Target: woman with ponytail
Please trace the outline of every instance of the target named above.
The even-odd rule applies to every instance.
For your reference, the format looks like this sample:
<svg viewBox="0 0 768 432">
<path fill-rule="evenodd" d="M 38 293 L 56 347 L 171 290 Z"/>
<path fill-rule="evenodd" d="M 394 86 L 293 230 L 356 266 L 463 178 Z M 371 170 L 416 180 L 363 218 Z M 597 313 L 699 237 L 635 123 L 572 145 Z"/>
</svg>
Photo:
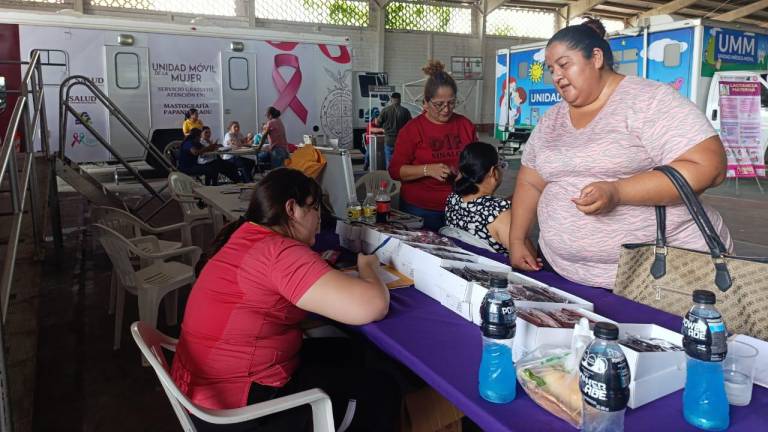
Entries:
<svg viewBox="0 0 768 432">
<path fill-rule="evenodd" d="M 503 176 L 503 164 L 500 164 L 496 147 L 484 142 L 473 142 L 466 146 L 460 155 L 459 172 L 453 186 L 453 192 L 448 197 L 446 205 L 446 215 L 447 225 L 464 231 L 488 243 L 496 252 L 507 253 L 509 230 L 511 219 L 510 201 L 493 195 L 501 183 Z"/>
<path fill-rule="evenodd" d="M 384 318 L 388 311 L 390 294 L 375 272 L 379 264 L 376 256 L 358 255 L 359 277 L 352 277 L 332 268 L 312 248 L 320 223 L 321 188 L 315 181 L 296 170 L 282 168 L 270 172 L 257 185 L 245 215 L 222 230 L 215 242 L 212 258 L 205 264 L 189 296 L 171 374 L 176 384 L 195 403 L 210 410 L 235 408 L 318 387 L 331 396 L 337 428 L 347 413 L 348 400 L 356 400 L 356 406 L 349 430 L 394 431 L 400 407 L 399 391 L 390 375 L 361 367 L 360 357 L 351 339 L 324 338 L 303 340 L 299 323 L 311 312 L 345 324 L 360 325 Z M 248 425 L 233 425 L 239 430 L 311 430 L 311 410 L 307 406 L 270 416 Z M 194 417 L 197 430 L 220 430 Z"/>
<path fill-rule="evenodd" d="M 457 86 L 453 77 L 444 70 L 444 66 L 441 62 L 432 60 L 422 70 L 428 76 L 424 90 L 424 105 L 425 111 L 408 122 L 397 135 L 394 152 L 388 168 L 391 178 L 402 181 L 399 210 L 423 217 L 425 229 L 437 230 L 445 224 L 445 200 L 452 189 L 448 181 L 457 167 L 460 153 L 468 143 L 478 140 L 474 124 L 467 118 L 454 112 L 457 102 Z"/>
</svg>

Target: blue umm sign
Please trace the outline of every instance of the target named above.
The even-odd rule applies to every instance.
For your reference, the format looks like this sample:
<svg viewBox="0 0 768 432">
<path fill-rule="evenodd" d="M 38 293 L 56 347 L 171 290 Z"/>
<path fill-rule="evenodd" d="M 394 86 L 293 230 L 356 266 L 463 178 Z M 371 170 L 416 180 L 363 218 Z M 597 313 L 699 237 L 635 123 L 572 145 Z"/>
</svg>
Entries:
<svg viewBox="0 0 768 432">
<path fill-rule="evenodd" d="M 561 101 L 561 95 L 554 89 L 531 89 L 529 96 L 529 104 L 532 106 L 544 106 L 553 105 Z"/>
<path fill-rule="evenodd" d="M 755 34 L 726 30 L 722 29 L 716 33 L 715 48 L 715 58 L 730 63 L 757 63 L 757 39 Z"/>
</svg>

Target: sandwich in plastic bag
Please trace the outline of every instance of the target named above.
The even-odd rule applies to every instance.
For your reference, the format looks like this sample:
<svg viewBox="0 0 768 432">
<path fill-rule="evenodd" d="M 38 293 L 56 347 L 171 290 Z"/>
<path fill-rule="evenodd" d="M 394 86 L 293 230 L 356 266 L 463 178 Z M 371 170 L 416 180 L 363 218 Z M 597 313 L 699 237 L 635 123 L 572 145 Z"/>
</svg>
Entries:
<svg viewBox="0 0 768 432">
<path fill-rule="evenodd" d="M 583 317 L 581 322 L 575 326 L 571 347 L 543 345 L 538 347 L 523 357 L 517 364 L 517 378 L 524 390 L 534 402 L 559 418 L 567 422 L 576 428 L 580 428 L 582 419 L 582 396 L 579 389 L 579 370 L 578 365 L 584 350 L 592 338 L 587 320 Z"/>
</svg>

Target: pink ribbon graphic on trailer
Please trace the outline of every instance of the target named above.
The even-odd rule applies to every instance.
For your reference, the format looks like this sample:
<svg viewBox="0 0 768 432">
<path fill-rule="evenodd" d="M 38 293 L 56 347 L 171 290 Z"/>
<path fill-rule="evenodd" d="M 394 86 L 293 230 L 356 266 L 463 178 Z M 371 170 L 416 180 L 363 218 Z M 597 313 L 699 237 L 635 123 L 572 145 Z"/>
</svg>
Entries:
<svg viewBox="0 0 768 432">
<path fill-rule="evenodd" d="M 351 56 L 349 51 L 346 46 L 338 46 L 340 51 L 339 55 L 335 56 L 332 55 L 327 45 L 323 44 L 319 44 L 318 46 L 321 52 L 328 58 L 337 63 L 342 64 L 347 64 L 351 62 Z"/>
<path fill-rule="evenodd" d="M 83 143 L 82 142 L 84 138 L 84 134 L 75 132 L 74 134 L 73 132 L 73 139 L 71 143 L 71 147 L 73 147 L 77 144 Z"/>
<path fill-rule="evenodd" d="M 299 44 L 296 42 L 279 42 L 267 41 L 267 43 L 275 48 L 276 48 L 283 51 L 291 51 Z"/>
<path fill-rule="evenodd" d="M 300 88 L 302 80 L 302 75 L 298 57 L 291 54 L 277 54 L 274 58 L 274 68 L 272 74 L 273 82 L 278 93 L 278 97 L 272 105 L 279 110 L 284 111 L 289 106 L 305 125 L 306 124 L 308 115 L 307 109 L 298 98 L 298 92 Z M 294 72 L 286 83 L 279 70 L 282 67 L 292 68 Z"/>
</svg>

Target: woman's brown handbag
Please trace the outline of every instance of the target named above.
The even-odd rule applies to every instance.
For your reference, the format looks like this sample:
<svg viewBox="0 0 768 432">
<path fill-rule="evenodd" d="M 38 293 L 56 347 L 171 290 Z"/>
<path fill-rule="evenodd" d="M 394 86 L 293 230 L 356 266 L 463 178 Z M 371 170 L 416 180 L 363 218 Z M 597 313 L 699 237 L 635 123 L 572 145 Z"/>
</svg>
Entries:
<svg viewBox="0 0 768 432">
<path fill-rule="evenodd" d="M 656 206 L 657 234 L 656 243 L 622 244 L 614 293 L 647 305 L 678 315 L 683 316 L 692 305 L 692 292 L 697 289 L 705 289 L 715 292 L 717 299 L 717 307 L 723 316 L 729 332 L 746 334 L 764 340 L 768 339 L 768 258 L 739 257 L 727 255 L 727 250 L 693 190 L 682 175 L 669 165 L 655 168 L 666 175 L 674 184 L 690 214 L 705 239 L 710 253 L 701 252 L 668 246 L 666 238 L 666 209 L 662 206 Z"/>
</svg>

